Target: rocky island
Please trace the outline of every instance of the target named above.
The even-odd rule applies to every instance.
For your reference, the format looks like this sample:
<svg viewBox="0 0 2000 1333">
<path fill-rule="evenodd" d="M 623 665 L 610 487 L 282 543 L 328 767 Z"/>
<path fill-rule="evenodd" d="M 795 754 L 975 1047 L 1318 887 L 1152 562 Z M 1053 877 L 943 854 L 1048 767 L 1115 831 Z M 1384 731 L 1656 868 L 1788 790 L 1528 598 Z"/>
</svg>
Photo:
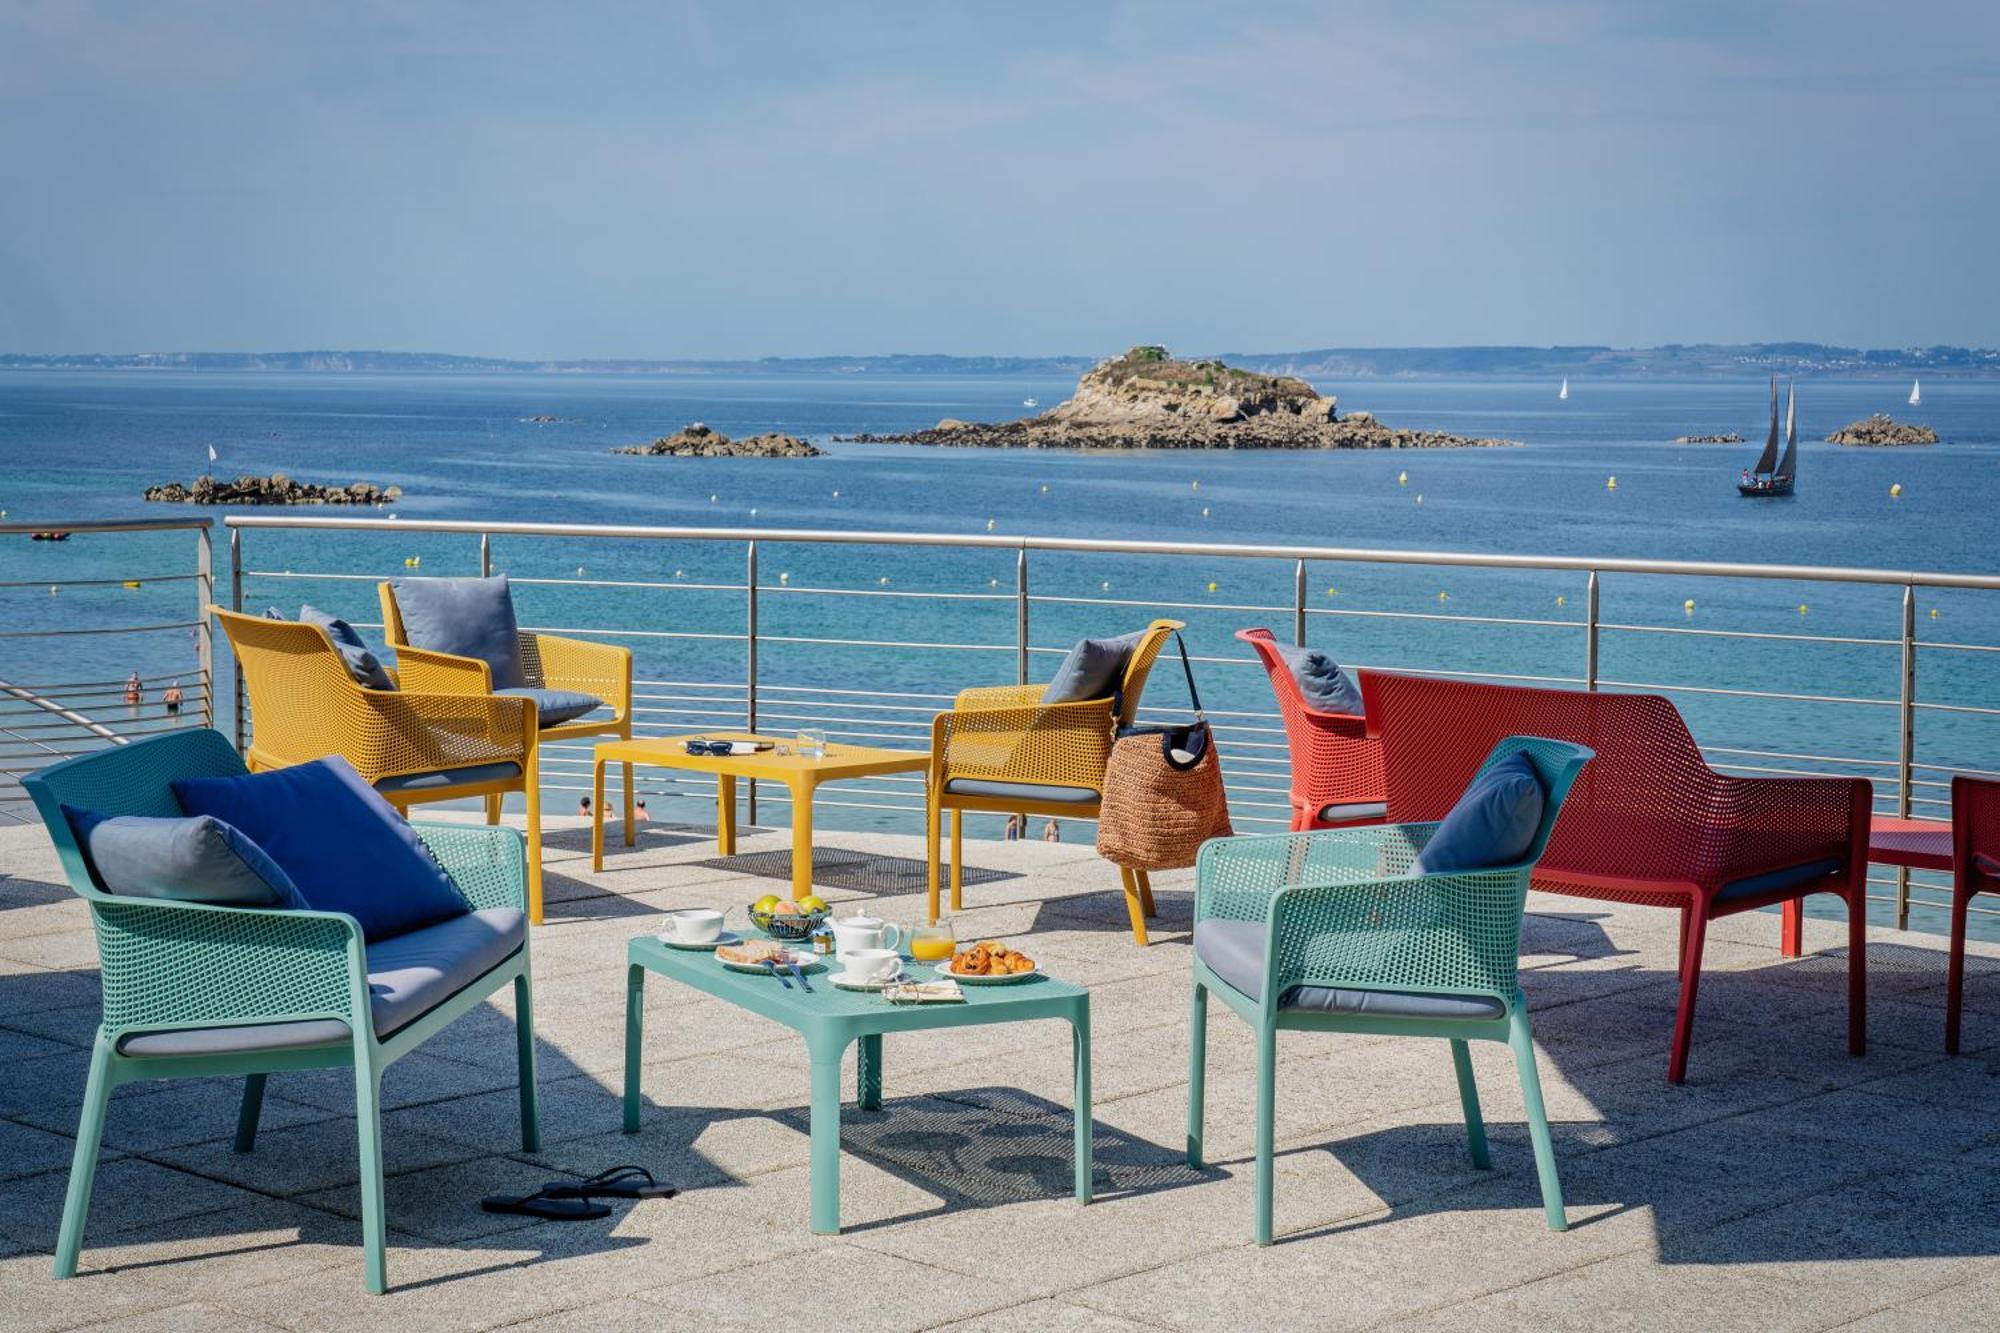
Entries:
<svg viewBox="0 0 2000 1333">
<path fill-rule="evenodd" d="M 189 485 L 176 481 L 146 488 L 142 496 L 147 501 L 209 505 L 258 505 L 379 504 L 397 500 L 404 494 L 399 486 L 380 487 L 369 482 L 357 482 L 344 487 L 297 481 L 280 472 L 267 476 L 243 475 L 231 480 L 220 480 L 204 474 Z"/>
<path fill-rule="evenodd" d="M 1885 414 L 1878 413 L 1843 427 L 1826 437 L 1828 442 L 1844 445 L 1863 446 L 1895 446 L 1933 444 L 1939 440 L 1935 430 L 1927 425 L 1911 425 L 1897 422 Z"/>
<path fill-rule="evenodd" d="M 1034 417 L 996 424 L 944 419 L 931 429 L 904 434 L 861 434 L 842 438 L 860 442 L 912 443 L 943 446 L 1099 449 L 1355 449 L 1503 446 L 1514 442 L 1387 427 L 1365 411 L 1339 416 L 1336 398 L 1322 396 L 1302 379 L 1244 371 L 1215 360 L 1188 361 L 1171 358 L 1164 347 L 1144 344 L 1083 374 L 1071 399 Z"/>
<path fill-rule="evenodd" d="M 1673 440 L 1677 444 L 1736 444 L 1744 442 L 1744 437 L 1735 433 L 1684 435 Z"/>
<path fill-rule="evenodd" d="M 669 436 L 656 439 L 650 443 L 613 449 L 613 453 L 627 455 L 691 457 L 775 457 L 798 458 L 819 456 L 824 452 L 807 441 L 784 433 L 772 432 L 736 440 L 698 421 Z"/>
</svg>

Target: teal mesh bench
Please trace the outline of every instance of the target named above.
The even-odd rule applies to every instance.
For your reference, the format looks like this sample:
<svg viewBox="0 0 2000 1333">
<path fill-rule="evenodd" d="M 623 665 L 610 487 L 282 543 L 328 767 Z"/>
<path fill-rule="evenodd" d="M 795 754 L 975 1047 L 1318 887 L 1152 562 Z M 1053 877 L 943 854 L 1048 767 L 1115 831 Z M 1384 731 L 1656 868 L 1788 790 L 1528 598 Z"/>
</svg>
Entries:
<svg viewBox="0 0 2000 1333">
<path fill-rule="evenodd" d="M 1257 1243 L 1271 1244 L 1276 1033 L 1285 1028 L 1449 1039 L 1474 1166 L 1486 1168 L 1489 1158 L 1467 1041 L 1490 1040 L 1507 1043 L 1515 1055 L 1549 1227 L 1567 1229 L 1561 1190 L 1539 1084 L 1526 1007 L 1516 976 L 1520 929 L 1531 869 L 1547 843 L 1570 785 L 1593 753 L 1585 747 L 1537 738 L 1510 737 L 1497 744 L 1480 771 L 1520 752 L 1532 761 L 1545 794 L 1543 816 L 1525 858 L 1515 865 L 1414 877 L 1408 871 L 1438 825 L 1403 824 L 1212 840 L 1203 846 L 1197 863 L 1187 1156 L 1192 1167 L 1202 1161 L 1207 998 L 1212 994 L 1253 1028 L 1258 1042 L 1255 1179 Z"/>
<path fill-rule="evenodd" d="M 25 779 L 74 890 L 90 904 L 101 962 L 103 1015 L 94 1045 L 54 1264 L 57 1279 L 76 1273 L 108 1102 L 115 1087 L 136 1080 L 247 1075 L 234 1144 L 239 1153 L 253 1150 L 267 1075 L 301 1069 L 352 1067 L 355 1075 L 366 1286 L 372 1293 L 386 1290 L 381 1113 L 382 1071 L 511 981 L 516 991 L 522 1147 L 539 1148 L 527 929 L 527 869 L 523 838 L 511 829 L 439 823 L 414 826 L 480 917 L 498 911 L 522 919 L 519 947 L 501 957 L 460 958 L 464 967 L 440 966 L 454 956 L 451 934 L 462 918 L 374 944 L 374 989 L 360 928 L 350 915 L 113 896 L 95 883 L 61 805 L 118 815 L 179 816 L 170 782 L 187 777 L 241 775 L 246 767 L 221 732 L 188 728 L 42 768 Z"/>
</svg>

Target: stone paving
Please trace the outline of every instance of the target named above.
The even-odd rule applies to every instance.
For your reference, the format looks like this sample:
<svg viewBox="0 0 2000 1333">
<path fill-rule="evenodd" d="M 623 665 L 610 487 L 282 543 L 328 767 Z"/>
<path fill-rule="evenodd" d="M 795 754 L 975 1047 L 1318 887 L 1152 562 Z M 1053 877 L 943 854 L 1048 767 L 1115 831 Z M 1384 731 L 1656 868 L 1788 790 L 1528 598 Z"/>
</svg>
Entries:
<svg viewBox="0 0 2000 1333">
<path fill-rule="evenodd" d="M 1689 1083 L 1676 1089 L 1662 1079 L 1676 988 L 1671 914 L 1536 896 L 1526 930 L 1524 970 L 1573 1230 L 1545 1230 L 1509 1056 L 1500 1046 L 1475 1051 L 1493 1146 L 1492 1171 L 1467 1163 L 1450 1061 L 1441 1043 L 1296 1034 L 1281 1037 L 1276 1246 L 1250 1245 L 1251 1041 L 1226 1010 L 1210 1017 L 1209 1169 L 1184 1166 L 1189 877 L 1160 875 L 1154 946 L 1133 947 L 1114 875 L 1084 844 L 968 843 L 975 876 L 960 934 L 1005 937 L 1093 991 L 1098 1201 L 1082 1208 L 1068 1198 L 1069 1037 L 1053 1022 L 890 1039 L 883 1110 L 845 1116 L 841 1237 L 808 1234 L 805 1052 L 789 1031 L 657 980 L 649 989 L 643 1132 L 619 1133 L 624 942 L 676 906 L 740 907 L 785 873 L 785 831 L 746 836 L 748 860 L 719 863 L 703 831 L 655 824 L 590 875 L 587 834 L 571 820 L 548 838 L 549 923 L 534 938 L 545 1148 L 519 1153 L 506 1006 L 477 1011 L 387 1074 L 391 1294 L 371 1299 L 361 1289 L 350 1083 L 341 1073 L 273 1075 L 256 1153 L 230 1151 L 238 1083 L 220 1080 L 130 1086 L 115 1098 L 79 1279 L 56 1284 L 48 1271 L 97 1006 L 94 939 L 37 827 L 0 829 L 0 1320 L 6 1329 L 713 1328 L 809 1324 L 858 1329 L 1435 1328 L 1935 1329 L 2000 1327 L 2000 950 L 1975 946 L 1963 1056 L 1941 1054 L 1943 954 L 1934 937 L 1873 933 L 1869 1055 L 1845 1055 L 1840 928 L 1809 922 L 1807 959 L 1780 960 L 1775 916 L 1734 918 L 1713 930 Z M 630 1161 L 684 1187 L 677 1199 L 625 1204 L 599 1223 L 540 1223 L 481 1212 L 479 1197 Z M 825 894 L 909 922 L 922 910 L 916 838 L 832 833 L 820 861 Z"/>
</svg>

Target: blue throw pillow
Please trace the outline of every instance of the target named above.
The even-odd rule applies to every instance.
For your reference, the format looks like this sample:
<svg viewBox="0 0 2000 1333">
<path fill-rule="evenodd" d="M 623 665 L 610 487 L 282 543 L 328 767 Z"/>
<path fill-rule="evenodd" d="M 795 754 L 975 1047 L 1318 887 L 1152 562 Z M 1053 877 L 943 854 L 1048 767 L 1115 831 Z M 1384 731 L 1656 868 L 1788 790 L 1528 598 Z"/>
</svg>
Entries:
<svg viewBox="0 0 2000 1333">
<path fill-rule="evenodd" d="M 1135 632 L 1113 638 L 1080 640 L 1070 651 L 1056 671 L 1041 700 L 1044 705 L 1109 698 L 1116 693 L 1131 657 L 1146 632 Z"/>
<path fill-rule="evenodd" d="M 1516 864 L 1528 853 L 1540 824 L 1546 799 L 1539 776 L 1526 754 L 1517 753 L 1487 769 L 1471 782 L 1411 867 L 1411 874 L 1433 874 Z"/>
<path fill-rule="evenodd" d="M 1274 645 L 1278 654 L 1290 671 L 1308 707 L 1317 711 L 1359 717 L 1364 715 L 1363 697 L 1358 687 L 1331 657 L 1323 651 L 1302 646 L 1278 643 Z"/>
<path fill-rule="evenodd" d="M 252 907 L 306 908 L 291 879 L 255 842 L 229 824 L 209 816 L 183 817 L 113 816 L 64 804 L 61 808 L 95 878 L 104 890 L 115 895 Z"/>
<path fill-rule="evenodd" d="M 395 937 L 466 913 L 470 908 L 453 881 L 405 821 L 346 760 L 336 756 L 297 766 L 241 776 L 175 780 L 171 785 L 184 810 L 224 820 L 251 837 L 290 878 L 303 899 L 315 910 L 342 912 L 355 917 L 368 941 Z"/>
<path fill-rule="evenodd" d="M 345 620 L 328 614 L 309 604 L 302 604 L 298 618 L 301 623 L 315 624 L 323 628 L 345 661 L 350 675 L 364 688 L 392 691 L 398 687 L 363 638 Z"/>
<path fill-rule="evenodd" d="M 485 578 L 407 578 L 391 583 L 408 643 L 415 648 L 484 660 L 491 669 L 494 690 L 516 689 L 528 685 L 518 637 L 518 626 L 506 575 Z"/>
</svg>

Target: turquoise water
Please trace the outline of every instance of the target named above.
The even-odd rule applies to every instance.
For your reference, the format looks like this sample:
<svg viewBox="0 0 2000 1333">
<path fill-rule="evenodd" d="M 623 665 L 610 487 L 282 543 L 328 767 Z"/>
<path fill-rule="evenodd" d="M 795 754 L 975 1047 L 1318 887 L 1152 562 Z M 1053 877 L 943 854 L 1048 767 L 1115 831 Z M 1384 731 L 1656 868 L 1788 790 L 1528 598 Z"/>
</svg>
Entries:
<svg viewBox="0 0 2000 1333">
<path fill-rule="evenodd" d="M 1022 398 L 1058 403 L 1070 386 L 1060 379 L 840 376 L 654 378 L 17 373 L 0 376 L 0 506 L 15 520 L 198 513 L 142 503 L 145 484 L 214 470 L 400 484 L 399 519 L 501 519 L 1016 534 L 1840 565 L 1987 572 L 2000 482 L 2000 384 L 1934 381 L 1912 411 L 1902 381 L 1812 381 L 1802 385 L 1801 493 L 1791 501 L 1746 502 L 1732 485 L 1761 442 L 1762 380 L 1574 382 L 1566 404 L 1546 382 L 1412 380 L 1318 385 L 1393 424 L 1520 439 L 1520 450 L 1094 455 L 830 444 L 830 435 L 1020 415 Z M 761 559 L 764 685 L 929 693 L 1014 677 L 1014 654 L 847 647 L 783 641 L 829 638 L 1012 645 L 1014 557 L 1008 551 L 765 544 Z M 1309 571 L 1312 640 L 1359 664 L 1575 677 L 1582 671 L 1582 575 L 1317 564 Z M 741 633 L 744 593 L 687 588 L 744 581 L 742 546 L 494 539 L 496 565 L 520 577 L 684 585 L 619 589 L 524 585 L 523 620 L 553 626 Z M 1602 619 L 1628 625 L 1884 639 L 1899 632 L 1901 589 L 1606 575 Z M 1610 680 L 1891 699 L 1898 685 L 1895 647 L 1609 632 L 1601 672 Z M 0 608 L 16 630 L 189 620 L 189 584 L 47 590 L 46 582 L 185 572 L 194 546 L 185 534 L 0 546 Z M 1035 595 L 1186 603 L 1193 652 L 1238 657 L 1228 632 L 1247 623 L 1288 628 L 1293 575 L 1289 561 L 1035 555 Z M 1676 698 L 1707 745 L 1885 761 L 1897 753 L 1894 708 L 1684 694 Z M 453 536 L 249 533 L 245 561 L 255 569 L 389 574 L 417 557 L 425 574 L 476 570 L 477 542 Z M 0 640 L 0 679 L 167 677 L 193 661 L 185 630 L 150 635 Z M 735 434 L 784 429 L 828 448 L 818 460 L 686 460 L 615 457 L 608 449 L 666 433 L 695 419 Z M 1924 711 L 1918 719 L 1919 763 L 2000 770 L 2000 730 L 1981 714 Z M 742 682 L 741 643 L 635 638 L 644 680 Z M 1921 591 L 1918 635 L 1933 643 L 2000 644 L 2000 597 Z M 1992 657 L 1934 649 L 1919 656 L 1919 697 L 1934 704 L 1993 705 Z M 1872 410 L 1933 423 L 1946 443 L 1901 451 L 1844 449 L 1811 441 Z M 1037 602 L 1031 639 L 1052 655 L 1079 635 L 1143 622 L 1147 609 Z M 253 578 L 247 605 L 315 603 L 362 621 L 376 618 L 369 584 Z M 1237 733 L 1246 815 L 1282 799 L 1269 734 Z M 1268 709 L 1268 687 L 1252 667 L 1204 664 L 1204 690 L 1215 709 Z M 919 743 L 924 703 L 855 715 L 850 730 Z M 712 725 L 716 720 L 663 685 L 650 723 Z M 1526 618 L 1559 623 L 1517 628 L 1388 618 L 1382 612 Z M 821 597 L 806 588 L 961 594 L 961 599 Z M 1673 436 L 1732 430 L 1753 438 L 1744 446 L 1673 446 Z M 906 818 L 855 809 L 857 823 Z"/>
</svg>

